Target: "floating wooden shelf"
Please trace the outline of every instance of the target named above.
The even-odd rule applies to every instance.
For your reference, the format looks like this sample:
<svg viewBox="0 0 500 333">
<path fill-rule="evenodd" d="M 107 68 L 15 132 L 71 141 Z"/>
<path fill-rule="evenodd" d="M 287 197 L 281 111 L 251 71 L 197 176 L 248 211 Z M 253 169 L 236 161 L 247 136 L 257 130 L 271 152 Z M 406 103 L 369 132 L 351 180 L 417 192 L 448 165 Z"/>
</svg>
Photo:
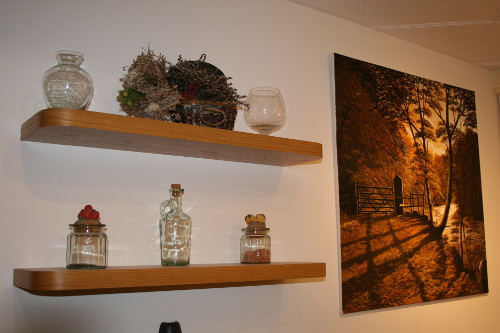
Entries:
<svg viewBox="0 0 500 333">
<path fill-rule="evenodd" d="M 279 166 L 287 166 L 318 161 L 322 160 L 322 145 L 318 143 L 183 124 L 73 109 L 47 109 L 40 111 L 24 123 L 21 130 L 21 140 L 37 142 L 120 150 L 211 159 Z M 100 270 L 69 270 L 65 268 L 14 269 L 14 286 L 36 295 L 51 295 L 55 296 L 155 291 L 240 286 L 281 283 L 288 280 L 326 277 L 326 263 L 271 263 L 254 265 L 235 264 L 193 265 L 172 267 L 154 266 L 110 267 Z"/>
<path fill-rule="evenodd" d="M 13 285 L 35 295 L 58 296 L 121 293 L 170 290 L 195 289 L 284 283 L 285 280 L 315 278 L 324 278 L 326 274 L 326 263 L 278 262 L 267 264 L 193 264 L 185 266 L 143 266 L 109 267 L 105 269 L 87 270 L 71 270 L 64 268 L 52 268 L 14 269 Z"/>
<path fill-rule="evenodd" d="M 72 109 L 54 108 L 39 111 L 22 125 L 21 134 L 21 140 L 28 141 L 119 150 L 211 159 L 279 166 L 288 166 L 322 160 L 322 145 L 317 143 L 206 127 L 96 112 Z"/>
</svg>

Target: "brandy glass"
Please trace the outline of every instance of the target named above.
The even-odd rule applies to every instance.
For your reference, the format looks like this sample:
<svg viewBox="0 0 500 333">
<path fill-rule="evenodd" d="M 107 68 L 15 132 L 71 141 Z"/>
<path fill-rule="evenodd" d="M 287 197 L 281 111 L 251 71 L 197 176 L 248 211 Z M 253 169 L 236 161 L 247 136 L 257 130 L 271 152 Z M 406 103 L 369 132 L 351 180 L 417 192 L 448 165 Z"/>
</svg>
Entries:
<svg viewBox="0 0 500 333">
<path fill-rule="evenodd" d="M 250 90 L 246 101 L 249 106 L 245 110 L 244 116 L 245 122 L 249 128 L 259 133 L 259 134 L 268 135 L 282 128 L 286 120 L 286 115 L 284 102 L 279 89 L 271 87 L 258 87 Z"/>
</svg>

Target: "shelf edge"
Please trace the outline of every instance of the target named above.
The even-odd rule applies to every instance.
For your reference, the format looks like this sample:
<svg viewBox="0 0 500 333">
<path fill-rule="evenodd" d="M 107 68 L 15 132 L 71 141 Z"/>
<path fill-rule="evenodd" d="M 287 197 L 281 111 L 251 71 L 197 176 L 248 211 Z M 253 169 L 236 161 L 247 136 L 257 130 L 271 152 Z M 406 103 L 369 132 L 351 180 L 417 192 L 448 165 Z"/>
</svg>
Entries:
<svg viewBox="0 0 500 333">
<path fill-rule="evenodd" d="M 322 157 L 322 145 L 319 143 L 226 130 L 140 118 L 90 111 L 67 109 L 46 109 L 38 112 L 24 123 L 21 128 L 21 141 L 29 141 L 121 150 L 138 151 L 179 156 L 196 157 L 279 166 L 286 166 L 320 161 Z"/>
<path fill-rule="evenodd" d="M 322 278 L 326 277 L 326 263 L 290 263 L 286 262 L 254 265 L 238 264 L 193 265 L 178 267 L 150 266 L 110 267 L 100 270 L 69 270 L 65 268 L 52 268 L 14 269 L 14 286 L 33 294 L 42 295 L 71 295 L 133 292 L 194 289 L 284 283 L 284 281 Z"/>
</svg>

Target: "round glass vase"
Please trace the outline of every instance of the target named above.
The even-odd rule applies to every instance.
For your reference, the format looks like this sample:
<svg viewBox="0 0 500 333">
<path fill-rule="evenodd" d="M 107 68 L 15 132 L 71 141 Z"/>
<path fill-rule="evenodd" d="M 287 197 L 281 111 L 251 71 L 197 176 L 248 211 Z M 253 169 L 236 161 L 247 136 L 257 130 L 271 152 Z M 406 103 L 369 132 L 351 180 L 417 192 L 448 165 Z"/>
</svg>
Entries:
<svg viewBox="0 0 500 333">
<path fill-rule="evenodd" d="M 243 234 L 240 239 L 240 262 L 246 264 L 250 264 L 271 263 L 271 240 L 269 234 L 269 228 L 260 228 L 248 227 L 242 229 Z"/>
<path fill-rule="evenodd" d="M 66 268 L 71 269 L 103 269 L 107 267 L 107 236 L 105 233 L 105 224 L 69 224 L 71 231 L 67 238 Z"/>
<path fill-rule="evenodd" d="M 55 53 L 58 64 L 45 72 L 42 79 L 42 89 L 45 102 L 47 108 L 66 108 L 87 110 L 92 99 L 94 91 L 92 78 L 80 65 L 83 61 L 83 54 L 79 52 L 70 50 L 62 50 Z"/>
<path fill-rule="evenodd" d="M 272 87 L 258 87 L 250 90 L 247 97 L 247 101 L 248 106 L 244 112 L 244 118 L 245 122 L 249 128 L 263 135 L 268 135 L 281 129 L 285 123 L 286 119 L 286 112 L 283 98 L 279 89 Z"/>
</svg>

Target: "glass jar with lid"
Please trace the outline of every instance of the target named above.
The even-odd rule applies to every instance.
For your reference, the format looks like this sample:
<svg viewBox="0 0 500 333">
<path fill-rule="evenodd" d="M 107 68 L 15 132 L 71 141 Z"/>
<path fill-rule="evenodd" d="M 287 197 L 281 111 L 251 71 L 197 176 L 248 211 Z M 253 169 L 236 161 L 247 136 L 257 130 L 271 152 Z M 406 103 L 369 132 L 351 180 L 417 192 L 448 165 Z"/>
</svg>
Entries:
<svg viewBox="0 0 500 333">
<path fill-rule="evenodd" d="M 82 209 L 78 215 L 78 220 L 73 224 L 69 225 L 71 231 L 67 238 L 66 265 L 67 269 L 102 269 L 107 267 L 107 238 L 105 224 L 100 223 L 100 214 L 91 205 L 87 205 Z"/>
<path fill-rule="evenodd" d="M 107 264 L 107 236 L 105 233 L 105 224 L 69 224 L 71 231 L 67 239 L 67 246 L 66 267 L 69 269 L 99 269 L 106 268 Z"/>
<path fill-rule="evenodd" d="M 262 222 L 250 222 L 247 227 L 242 229 L 243 234 L 240 239 L 240 263 L 250 264 L 271 263 L 271 240 L 269 234 L 270 229 L 266 228 L 266 224 Z"/>
</svg>

